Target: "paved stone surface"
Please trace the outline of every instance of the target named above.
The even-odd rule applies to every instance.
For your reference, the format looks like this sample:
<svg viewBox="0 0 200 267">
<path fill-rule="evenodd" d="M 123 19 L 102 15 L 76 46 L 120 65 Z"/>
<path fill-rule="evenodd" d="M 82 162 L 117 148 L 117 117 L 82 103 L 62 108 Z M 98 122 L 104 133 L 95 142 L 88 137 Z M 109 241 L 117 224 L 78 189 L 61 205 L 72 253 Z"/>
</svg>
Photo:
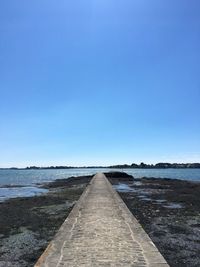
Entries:
<svg viewBox="0 0 200 267">
<path fill-rule="evenodd" d="M 72 267 L 85 266 L 83 267 L 109 266 L 118 267 L 122 266 L 143 267 L 167 267 L 168 265 L 148 236 L 144 231 L 141 226 L 130 212 L 122 200 L 113 188 L 103 173 L 99 173 L 95 175 L 90 184 L 86 189 L 76 205 L 58 232 L 54 239 L 40 258 L 34 267 L 64 267 L 62 266 Z"/>
</svg>

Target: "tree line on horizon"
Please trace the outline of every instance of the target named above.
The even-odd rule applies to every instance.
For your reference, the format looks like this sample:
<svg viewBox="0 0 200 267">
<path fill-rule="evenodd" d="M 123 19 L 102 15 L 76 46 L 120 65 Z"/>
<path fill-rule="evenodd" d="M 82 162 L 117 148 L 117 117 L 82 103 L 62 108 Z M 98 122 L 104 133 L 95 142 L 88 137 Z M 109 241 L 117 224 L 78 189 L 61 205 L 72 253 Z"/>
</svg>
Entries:
<svg viewBox="0 0 200 267">
<path fill-rule="evenodd" d="M 9 168 L 0 168 L 1 169 L 11 169 L 15 170 L 20 169 L 32 170 L 45 169 L 63 169 L 82 168 L 107 168 L 126 169 L 130 168 L 147 169 L 157 169 L 176 168 L 200 168 L 200 163 L 163 163 L 151 164 L 147 164 L 142 162 L 139 164 L 133 163 L 129 165 L 130 164 L 123 164 L 107 166 L 86 166 L 82 167 L 66 166 L 52 166 L 44 167 L 32 166 L 24 168 L 15 168 L 17 167 Z"/>
<path fill-rule="evenodd" d="M 146 164 L 142 162 L 140 164 L 132 163 L 131 165 L 125 164 L 121 165 L 117 165 L 109 166 L 109 168 L 135 168 L 150 169 L 148 168 L 157 169 L 174 168 L 200 168 L 200 163 L 164 163 L 150 164 Z"/>
</svg>

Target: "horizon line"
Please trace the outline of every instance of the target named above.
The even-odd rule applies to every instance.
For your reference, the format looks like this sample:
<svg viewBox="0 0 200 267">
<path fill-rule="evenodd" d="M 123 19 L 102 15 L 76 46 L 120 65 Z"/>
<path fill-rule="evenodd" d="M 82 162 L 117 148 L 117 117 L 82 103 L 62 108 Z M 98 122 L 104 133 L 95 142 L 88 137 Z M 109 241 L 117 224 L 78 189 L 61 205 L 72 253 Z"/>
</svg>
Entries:
<svg viewBox="0 0 200 267">
<path fill-rule="evenodd" d="M 182 165 L 187 166 L 188 164 L 188 168 L 191 165 L 200 165 L 200 162 L 177 162 L 164 162 L 150 163 L 146 163 L 142 162 L 139 164 L 135 163 L 129 164 L 126 163 L 122 164 L 104 165 L 85 165 L 79 166 L 61 165 L 55 165 L 43 166 L 31 165 L 23 167 L 18 167 L 14 166 L 10 167 L 0 167 L 0 169 L 54 169 L 58 168 L 62 169 L 69 168 L 67 169 L 74 168 L 72 169 L 85 168 L 126 168 L 135 168 L 142 167 L 140 168 L 150 167 L 154 167 L 159 166 L 159 164 L 163 165 L 163 167 L 167 168 L 167 165 L 176 165 L 180 166 Z"/>
</svg>

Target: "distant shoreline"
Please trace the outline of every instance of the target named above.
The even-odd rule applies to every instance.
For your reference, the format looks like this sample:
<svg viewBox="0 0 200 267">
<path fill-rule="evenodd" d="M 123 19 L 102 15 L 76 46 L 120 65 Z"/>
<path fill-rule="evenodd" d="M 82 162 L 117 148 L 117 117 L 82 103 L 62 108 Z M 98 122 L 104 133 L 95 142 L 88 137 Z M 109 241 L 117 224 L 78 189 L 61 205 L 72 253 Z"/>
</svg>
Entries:
<svg viewBox="0 0 200 267">
<path fill-rule="evenodd" d="M 36 170 L 61 169 L 97 169 L 95 168 L 102 169 L 100 168 L 109 169 L 156 169 L 195 169 L 200 168 L 200 163 L 164 163 L 150 164 L 146 164 L 142 162 L 143 163 L 138 164 L 132 163 L 131 165 L 125 164 L 106 166 L 79 166 L 81 167 L 73 166 L 50 166 L 44 167 L 34 166 L 30 166 L 23 168 L 14 167 L 6 168 L 0 168 L 0 170 Z"/>
</svg>

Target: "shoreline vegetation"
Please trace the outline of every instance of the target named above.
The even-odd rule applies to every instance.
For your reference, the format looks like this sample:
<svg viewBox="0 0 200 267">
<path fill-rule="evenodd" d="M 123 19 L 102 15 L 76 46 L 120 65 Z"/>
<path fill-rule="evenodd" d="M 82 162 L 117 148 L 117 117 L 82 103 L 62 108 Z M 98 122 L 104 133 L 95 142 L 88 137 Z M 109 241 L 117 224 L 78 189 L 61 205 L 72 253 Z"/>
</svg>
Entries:
<svg viewBox="0 0 200 267">
<path fill-rule="evenodd" d="M 8 168 L 0 168 L 0 170 L 36 170 L 55 169 L 74 169 L 83 168 L 87 169 L 100 168 L 106 168 L 126 169 L 130 168 L 141 169 L 166 169 L 171 168 L 175 169 L 186 168 L 194 169 L 196 168 L 200 168 L 200 163 L 168 163 L 162 162 L 154 164 L 147 164 L 142 162 L 139 164 L 133 163 L 129 165 L 130 164 L 123 164 L 107 166 L 83 166 L 79 167 L 75 166 L 50 166 L 44 167 L 34 166 L 30 166 L 23 168 L 14 167 Z"/>
<path fill-rule="evenodd" d="M 200 257 L 199 253 L 200 241 L 200 183 L 174 179 L 152 178 L 145 178 L 137 179 L 123 172 L 110 172 L 105 174 L 113 186 L 118 192 L 130 210 L 152 239 L 171 267 L 196 267 L 200 266 Z M 86 176 L 72 177 L 65 179 L 59 179 L 52 182 L 40 185 L 43 188 L 48 189 L 48 192 L 39 196 L 10 199 L 0 203 L 0 266 L 13 267 L 30 267 L 34 265 L 56 233 L 72 209 L 93 176 Z"/>
</svg>

